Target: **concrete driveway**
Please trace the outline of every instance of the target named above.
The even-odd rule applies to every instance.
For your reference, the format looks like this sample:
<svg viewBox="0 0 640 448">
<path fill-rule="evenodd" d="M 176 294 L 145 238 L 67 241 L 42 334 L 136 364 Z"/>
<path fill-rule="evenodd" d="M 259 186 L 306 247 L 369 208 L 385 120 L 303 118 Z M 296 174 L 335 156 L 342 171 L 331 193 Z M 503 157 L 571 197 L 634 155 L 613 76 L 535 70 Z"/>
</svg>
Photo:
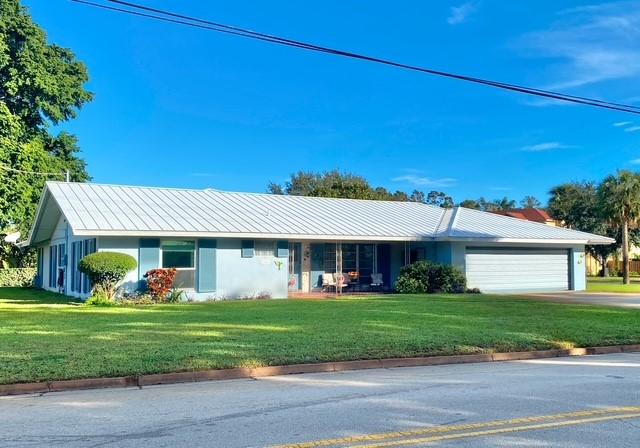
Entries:
<svg viewBox="0 0 640 448">
<path fill-rule="evenodd" d="M 640 295 L 632 294 L 599 293 L 577 292 L 562 292 L 560 293 L 528 294 L 524 295 L 525 297 L 546 300 L 561 303 L 573 303 L 610 306 L 640 309 Z"/>
<path fill-rule="evenodd" d="M 312 374 L 124 389 L 67 392 L 28 396 L 0 397 L 0 447 L 201 447 L 234 448 L 279 446 L 283 447 L 372 448 L 440 446 L 477 448 L 502 447 L 637 447 L 640 440 L 640 353 L 476 364 L 386 369 Z"/>
</svg>

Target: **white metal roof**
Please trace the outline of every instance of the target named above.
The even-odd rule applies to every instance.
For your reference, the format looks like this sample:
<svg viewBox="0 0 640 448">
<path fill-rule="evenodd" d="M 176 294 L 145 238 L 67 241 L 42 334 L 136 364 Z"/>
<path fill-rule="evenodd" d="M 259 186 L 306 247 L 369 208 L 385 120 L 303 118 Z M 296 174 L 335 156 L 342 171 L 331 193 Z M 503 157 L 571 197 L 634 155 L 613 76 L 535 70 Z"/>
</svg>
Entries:
<svg viewBox="0 0 640 448">
<path fill-rule="evenodd" d="M 342 199 L 182 189 L 143 187 L 85 183 L 48 182 L 30 238 L 32 245 L 47 238 L 38 230 L 39 223 L 52 222 L 43 215 L 52 213 L 51 202 L 55 203 L 70 225 L 74 235 L 135 235 L 268 238 L 334 240 L 397 240 L 401 241 L 441 239 L 458 239 L 467 240 L 596 243 L 608 244 L 611 240 L 598 236 L 463 208 L 448 210 L 420 203 Z"/>
</svg>

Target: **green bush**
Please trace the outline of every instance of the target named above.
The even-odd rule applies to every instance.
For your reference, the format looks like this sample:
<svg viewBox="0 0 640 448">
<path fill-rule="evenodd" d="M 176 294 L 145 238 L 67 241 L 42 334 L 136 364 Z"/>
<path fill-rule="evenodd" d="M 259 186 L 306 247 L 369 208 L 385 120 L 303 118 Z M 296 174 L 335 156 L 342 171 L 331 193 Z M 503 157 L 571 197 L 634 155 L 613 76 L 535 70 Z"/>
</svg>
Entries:
<svg viewBox="0 0 640 448">
<path fill-rule="evenodd" d="M 466 279 L 463 273 L 457 268 L 450 265 L 437 264 L 425 261 L 420 261 L 403 267 L 397 280 L 395 286 L 397 292 L 414 294 L 427 293 L 463 293 L 466 289 Z"/>
<path fill-rule="evenodd" d="M 99 293 L 93 295 L 86 300 L 84 304 L 88 306 L 116 306 L 118 305 L 114 299 L 109 297 L 103 293 Z"/>
<path fill-rule="evenodd" d="M 133 270 L 137 267 L 137 261 L 131 256 L 126 254 L 115 252 L 97 252 L 86 256 L 80 260 L 79 266 L 79 270 L 88 276 L 94 287 L 94 295 L 104 294 L 109 299 L 113 300 L 119 282 L 123 280 L 127 273 Z"/>
<path fill-rule="evenodd" d="M 36 270 L 35 268 L 8 268 L 6 269 L 0 269 L 0 287 L 29 287 L 33 286 Z"/>
<path fill-rule="evenodd" d="M 429 271 L 432 263 L 421 261 L 402 267 L 399 276 L 395 284 L 395 288 L 397 292 L 408 294 L 414 294 L 427 293 L 429 289 Z"/>
</svg>

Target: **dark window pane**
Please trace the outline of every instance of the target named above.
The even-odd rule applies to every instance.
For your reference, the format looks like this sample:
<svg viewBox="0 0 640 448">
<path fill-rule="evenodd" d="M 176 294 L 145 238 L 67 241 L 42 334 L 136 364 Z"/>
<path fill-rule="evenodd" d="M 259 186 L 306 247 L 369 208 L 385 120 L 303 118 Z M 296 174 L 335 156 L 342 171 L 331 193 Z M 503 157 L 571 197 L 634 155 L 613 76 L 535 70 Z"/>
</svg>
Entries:
<svg viewBox="0 0 640 448">
<path fill-rule="evenodd" d="M 163 259 L 162 268 L 194 268 L 194 251 L 163 251 Z"/>
</svg>

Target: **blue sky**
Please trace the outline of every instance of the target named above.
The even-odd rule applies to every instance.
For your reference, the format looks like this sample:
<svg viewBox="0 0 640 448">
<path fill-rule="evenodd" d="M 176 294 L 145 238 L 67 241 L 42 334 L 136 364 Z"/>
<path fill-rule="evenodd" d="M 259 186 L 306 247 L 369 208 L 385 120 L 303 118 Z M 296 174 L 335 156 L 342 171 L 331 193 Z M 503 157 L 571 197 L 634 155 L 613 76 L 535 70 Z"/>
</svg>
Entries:
<svg viewBox="0 0 640 448">
<path fill-rule="evenodd" d="M 557 103 L 386 67 L 261 43 L 204 31 L 106 12 L 62 0 L 24 0 L 37 22 L 47 30 L 50 41 L 72 49 L 88 67 L 95 100 L 82 109 L 77 119 L 62 126 L 78 136 L 92 176 L 96 182 L 263 191 L 269 181 L 281 182 L 297 170 L 339 169 L 363 175 L 373 184 L 401 190 L 444 190 L 459 200 L 467 198 L 535 195 L 543 200 L 551 186 L 570 180 L 599 179 L 619 168 L 635 169 L 640 162 L 640 116 Z M 273 34 L 434 68 L 610 100 L 640 104 L 640 2 L 589 3 L 572 1 L 534 2 L 472 1 L 468 2 L 378 1 L 253 1 L 139 0 L 145 4 Z"/>
</svg>

